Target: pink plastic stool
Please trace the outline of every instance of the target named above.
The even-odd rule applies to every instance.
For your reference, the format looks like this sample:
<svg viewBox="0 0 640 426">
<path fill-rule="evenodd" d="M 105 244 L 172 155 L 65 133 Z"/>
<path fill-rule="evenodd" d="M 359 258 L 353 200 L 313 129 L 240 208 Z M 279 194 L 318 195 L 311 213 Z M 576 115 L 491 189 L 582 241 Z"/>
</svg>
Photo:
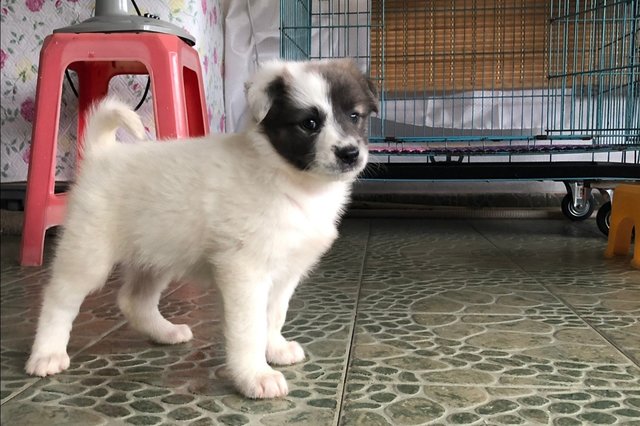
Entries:
<svg viewBox="0 0 640 426">
<path fill-rule="evenodd" d="M 54 194 L 58 127 L 63 79 L 66 68 L 74 70 L 78 74 L 79 88 L 78 145 L 77 152 L 81 153 L 85 115 L 92 104 L 107 95 L 110 78 L 122 74 L 150 74 L 157 139 L 164 139 L 201 136 L 209 133 L 200 61 L 197 52 L 177 36 L 157 33 L 55 33 L 45 38 L 40 54 L 35 112 L 25 205 L 20 262 L 24 266 L 38 266 L 42 264 L 45 232 L 50 227 L 62 224 L 66 206 L 66 193 Z"/>
</svg>

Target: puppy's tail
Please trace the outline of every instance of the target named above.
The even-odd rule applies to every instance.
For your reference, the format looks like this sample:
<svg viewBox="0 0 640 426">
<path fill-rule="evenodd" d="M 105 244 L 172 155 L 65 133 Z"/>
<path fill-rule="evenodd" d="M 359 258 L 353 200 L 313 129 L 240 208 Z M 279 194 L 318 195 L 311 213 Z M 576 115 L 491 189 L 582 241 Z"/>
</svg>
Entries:
<svg viewBox="0 0 640 426">
<path fill-rule="evenodd" d="M 135 137 L 139 140 L 145 139 L 145 130 L 139 115 L 128 106 L 119 100 L 111 98 L 106 98 L 95 105 L 89 113 L 87 119 L 84 138 L 84 151 L 85 155 L 100 151 L 116 143 L 116 132 L 118 128 L 123 127 Z"/>
</svg>

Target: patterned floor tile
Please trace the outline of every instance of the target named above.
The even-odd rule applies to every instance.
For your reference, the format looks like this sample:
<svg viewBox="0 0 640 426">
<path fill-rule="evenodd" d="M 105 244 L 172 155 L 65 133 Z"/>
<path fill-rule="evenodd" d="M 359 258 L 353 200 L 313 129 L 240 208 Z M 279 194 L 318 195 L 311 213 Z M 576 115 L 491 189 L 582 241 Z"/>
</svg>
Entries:
<svg viewBox="0 0 640 426">
<path fill-rule="evenodd" d="M 599 315 L 623 315 L 640 316 L 640 287 L 632 288 L 605 286 L 599 287 L 587 287 L 583 285 L 574 286 L 570 285 L 561 285 L 546 286 L 555 294 L 562 298 L 564 302 L 570 305 L 579 313 L 586 315 L 592 314 Z"/>
<path fill-rule="evenodd" d="M 524 317 L 515 315 L 460 315 L 448 314 L 370 313 L 362 312 L 358 314 L 353 352 L 348 379 L 349 383 L 371 382 L 407 382 L 449 385 L 468 384 L 487 386 L 530 386 L 585 387 L 640 389 L 640 369 L 625 357 L 575 315 L 549 315 Z"/>
<path fill-rule="evenodd" d="M 62 374 L 39 381 L 37 386 L 29 388 L 3 407 L 3 412 L 13 413 L 16 422 L 35 422 L 48 417 L 58 416 L 71 424 L 75 418 L 84 419 L 89 424 L 105 424 L 115 420 L 136 424 L 161 424 L 180 420 L 205 424 L 255 424 L 257 420 L 267 425 L 294 424 L 333 424 L 342 387 L 353 319 L 351 313 L 294 313 L 285 326 L 284 336 L 301 342 L 307 355 L 305 362 L 293 366 L 277 367 L 289 381 L 290 393 L 287 398 L 270 401 L 250 401 L 238 396 L 231 385 L 224 366 L 221 322 L 178 310 L 172 318 L 189 320 L 194 329 L 194 341 L 185 344 L 172 346 L 153 345 L 125 325 L 72 359 L 71 368 Z M 85 418 L 77 410 L 88 414 Z"/>
<path fill-rule="evenodd" d="M 538 248 L 549 247 L 558 248 L 557 252 L 588 251 L 594 251 L 606 244 L 606 237 L 598 233 L 595 221 L 571 222 L 563 219 L 553 220 L 530 220 L 507 219 L 498 221 L 488 220 L 474 220 L 470 221 L 472 228 L 498 248 L 513 251 L 534 247 Z M 549 250 L 540 250 L 541 254 Z"/>
<path fill-rule="evenodd" d="M 43 268 L 22 268 L 16 265 L 3 268 L 2 275 L 3 284 L 1 288 L 3 301 L 5 296 L 11 295 L 10 287 L 16 288 L 20 287 L 20 283 L 29 280 L 39 280 L 39 277 L 44 274 L 46 270 Z"/>
<path fill-rule="evenodd" d="M 194 316 L 191 312 L 185 315 L 167 316 L 171 321 L 189 323 L 194 333 L 193 340 L 184 344 L 174 345 L 158 345 L 150 342 L 128 326 L 124 325 L 114 332 L 72 359 L 71 368 L 64 375 L 102 377 L 144 375 L 152 375 L 171 382 L 186 376 L 207 377 L 210 371 L 217 371 L 224 375 L 224 351 L 222 323 L 198 312 Z M 342 380 L 351 333 L 353 317 L 351 313 L 291 312 L 282 333 L 289 339 L 297 340 L 303 347 L 307 356 L 305 362 L 290 367 L 277 367 L 289 378 L 296 380 L 310 379 L 331 381 Z"/>
<path fill-rule="evenodd" d="M 507 276 L 488 276 L 469 279 L 464 279 L 464 274 L 459 273 L 447 275 L 431 276 L 421 280 L 407 278 L 394 279 L 392 284 L 387 280 L 380 280 L 367 277 L 362 285 L 359 309 L 369 311 L 377 311 L 469 313 L 536 315 L 544 313 L 570 313 L 570 310 L 542 286 L 529 279 L 520 279 Z"/>
<path fill-rule="evenodd" d="M 359 285 L 359 280 L 351 280 L 327 278 L 315 274 L 304 280 L 297 288 L 289 304 L 289 309 L 293 311 L 351 311 L 355 309 L 358 295 Z"/>
<path fill-rule="evenodd" d="M 103 289 L 87 297 L 74 324 L 68 349 L 73 361 L 68 374 L 82 376 L 162 372 L 168 364 L 174 368 L 178 364 L 177 374 L 183 374 L 185 368 L 197 358 L 206 366 L 223 364 L 224 355 L 222 339 L 220 294 L 216 288 L 192 283 L 173 283 L 160 302 L 160 311 L 173 322 L 189 324 L 194 333 L 194 339 L 186 344 L 173 347 L 156 345 L 129 327 L 116 304 L 116 294 L 120 284 L 119 277 L 116 272 Z M 308 335 L 297 335 L 301 343 L 309 343 L 310 350 L 329 356 L 336 353 L 342 364 L 328 371 L 328 360 L 323 358 L 318 365 L 308 364 L 307 369 L 321 369 L 335 380 L 336 374 L 341 378 L 349 333 L 342 327 L 351 324 L 358 282 L 344 283 L 315 274 L 301 286 L 301 292 L 292 301 L 291 311 L 319 312 L 309 324 L 292 313 L 285 329 L 294 334 L 297 326 Z M 2 334 L 3 400 L 11 398 L 27 384 L 33 383 L 33 379 L 25 375 L 23 370 L 34 336 L 39 309 L 32 301 L 40 299 L 42 287 L 49 277 L 45 274 L 37 278 L 8 286 L 13 292 L 6 305 L 17 305 L 3 308 Z M 326 323 L 338 318 L 344 322 L 338 326 Z M 73 356 L 88 346 L 92 346 L 79 357 Z M 327 334 L 341 338 L 322 339 Z M 331 309 L 332 315 L 321 314 Z M 213 350 L 213 354 L 206 354 L 207 349 Z M 120 372 L 119 367 L 128 368 Z M 316 320 L 320 329 L 316 330 Z M 116 360 L 109 359 L 112 354 Z M 342 329 L 342 334 L 335 332 Z"/>
<path fill-rule="evenodd" d="M 405 221 L 372 221 L 372 227 L 365 266 L 364 280 L 388 281 L 393 283 L 397 280 L 421 280 L 435 277 L 460 276 L 461 280 L 474 279 L 485 279 L 490 276 L 517 278 L 536 282 L 498 248 L 481 235 L 474 231 L 472 226 L 464 221 L 409 220 Z"/>
<path fill-rule="evenodd" d="M 354 383 L 347 385 L 346 401 L 341 424 L 345 426 L 358 425 L 415 425 L 419 424 L 448 425 L 502 425 L 543 425 L 634 424 L 640 423 L 640 391 L 606 390 L 570 390 L 522 388 L 497 388 L 478 386 L 438 386 L 410 383 L 375 383 L 371 384 Z"/>
<path fill-rule="evenodd" d="M 34 379 L 24 373 L 24 368 L 33 340 L 33 333 L 22 338 L 2 341 L 1 357 L 2 375 L 2 398 L 3 402 L 9 399 L 21 390 L 21 384 L 29 384 L 34 383 Z M 104 335 L 109 333 L 113 327 L 108 325 L 104 326 L 95 324 L 90 327 L 94 330 L 98 330 L 96 335 L 90 335 L 87 330 L 79 330 L 71 339 L 68 348 L 68 352 L 72 357 L 82 349 L 93 344 Z"/>
<path fill-rule="evenodd" d="M 15 275 L 2 273 L 3 281 L 0 287 L 0 303 L 2 308 L 9 307 L 22 307 L 27 308 L 33 305 L 35 301 L 40 301 L 43 287 L 50 280 L 47 271 L 39 271 L 37 273 L 11 280 L 9 278 L 5 283 L 5 276 L 15 278 Z"/>
<path fill-rule="evenodd" d="M 35 382 L 33 378 L 25 374 L 24 367 L 33 342 L 39 311 L 38 304 L 28 308 L 2 306 L 2 320 L 0 344 L 1 350 L 0 354 L 2 371 L 2 401 L 6 400 L 12 397 L 22 389 L 21 384 L 31 384 Z M 85 309 L 77 317 L 68 347 L 68 352 L 72 357 L 88 346 L 97 342 L 106 335 L 121 326 L 124 320 L 113 316 L 100 309 L 91 310 Z"/>
<path fill-rule="evenodd" d="M 640 318 L 636 315 L 623 315 L 615 316 L 607 315 L 587 314 L 582 318 L 587 322 L 606 338 L 620 349 L 638 365 L 640 365 Z"/>
<path fill-rule="evenodd" d="M 622 288 L 628 288 L 635 289 L 640 288 L 640 271 L 630 268 L 627 262 L 617 261 L 621 269 L 614 269 L 606 265 L 613 260 L 609 259 L 604 264 L 600 263 L 594 267 L 584 267 L 582 272 L 568 271 L 559 269 L 555 271 L 537 271 L 531 274 L 537 281 L 546 286 L 581 286 L 586 288 L 593 287 L 599 288 L 603 287 Z"/>
<path fill-rule="evenodd" d="M 11 425 L 57 424 L 92 425 L 113 424 L 164 425 L 168 424 L 211 425 L 280 425 L 284 424 L 317 425 L 334 425 L 337 414 L 336 401 L 341 390 L 339 382 L 315 381 L 304 387 L 295 387 L 286 398 L 263 401 L 250 400 L 238 396 L 228 384 L 211 386 L 211 380 L 201 376 L 187 375 L 170 383 L 143 377 L 84 377 L 60 376 L 40 382 L 4 406 L 2 410 L 3 424 L 10 419 Z"/>
<path fill-rule="evenodd" d="M 631 257 L 619 257 L 611 259 L 603 258 L 606 244 L 596 251 L 576 253 L 569 255 L 553 251 L 543 256 L 533 253 L 526 253 L 519 255 L 515 253 L 511 255 L 511 260 L 532 276 L 543 282 L 557 282 L 561 284 L 585 277 L 602 277 L 606 283 L 628 285 L 640 285 L 640 272 L 636 269 L 632 268 L 630 264 Z"/>
<path fill-rule="evenodd" d="M 225 368 L 220 297 L 217 288 L 186 282 L 174 283 L 161 300 L 160 311 L 173 322 L 190 324 L 195 336 L 191 342 L 174 346 L 155 345 L 128 326 L 114 301 L 120 282 L 117 271 L 102 290 L 86 299 L 75 323 L 70 344 L 71 368 L 63 374 L 44 379 L 33 379 L 22 372 L 33 337 L 42 289 L 48 279 L 47 268 L 19 268 L 15 261 L 19 240 L 2 241 L 1 309 L 2 424 L 21 425 L 44 424 L 94 425 L 145 424 L 300 425 L 519 424 L 579 425 L 584 424 L 640 424 L 640 323 L 640 272 L 629 268 L 628 258 L 604 259 L 602 255 L 606 241 L 595 229 L 595 224 L 552 220 L 347 219 L 341 227 L 339 239 L 293 295 L 284 335 L 303 344 L 308 359 L 298 365 L 277 368 L 286 376 L 291 390 L 288 397 L 269 401 L 251 401 L 236 395 Z"/>
<path fill-rule="evenodd" d="M 498 249 L 524 270 L 544 279 L 567 280 L 601 276 L 606 281 L 619 281 L 640 283 L 640 273 L 629 266 L 630 256 L 622 256 L 607 260 L 604 256 L 607 240 L 602 234 L 598 234 L 593 220 L 582 223 L 572 223 L 565 220 L 545 220 L 531 221 L 507 220 L 503 222 L 491 221 L 473 221 L 473 226 Z"/>
<path fill-rule="evenodd" d="M 9 284 L 6 286 L 16 292 L 3 301 L 1 333 L 2 396 L 3 400 L 13 397 L 20 389 L 19 383 L 33 383 L 33 379 L 24 373 L 24 367 L 33 342 L 38 318 L 42 285 L 49 280 L 46 273 L 36 277 Z M 75 320 L 67 351 L 72 358 L 84 349 L 99 342 L 106 336 L 124 326 L 125 320 L 116 304 L 116 292 L 120 284 L 116 273 L 103 289 L 88 296 Z M 172 317 L 181 305 L 170 301 L 161 303 L 162 312 Z M 180 284 L 173 284 L 166 293 L 170 293 L 180 288 Z M 142 339 L 138 336 L 134 339 L 138 341 Z"/>
<path fill-rule="evenodd" d="M 435 248 L 441 248 L 458 249 L 464 247 L 478 248 L 491 246 L 490 242 L 482 235 L 474 230 L 474 226 L 471 221 L 463 220 L 429 219 L 370 219 L 372 248 L 383 248 L 382 242 L 386 240 L 395 240 L 413 242 L 426 242 Z M 375 239 L 379 242 L 374 243 Z"/>
</svg>

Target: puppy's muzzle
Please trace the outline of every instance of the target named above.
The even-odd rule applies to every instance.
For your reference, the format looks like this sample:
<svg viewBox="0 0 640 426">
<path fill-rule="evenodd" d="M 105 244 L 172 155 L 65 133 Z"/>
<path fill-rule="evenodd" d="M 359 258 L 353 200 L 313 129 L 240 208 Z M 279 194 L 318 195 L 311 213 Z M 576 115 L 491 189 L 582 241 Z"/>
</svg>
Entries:
<svg viewBox="0 0 640 426">
<path fill-rule="evenodd" d="M 359 157 L 360 152 L 359 147 L 351 145 L 350 146 L 340 147 L 334 147 L 334 152 L 337 158 L 343 163 L 348 166 L 353 166 L 357 161 Z"/>
</svg>

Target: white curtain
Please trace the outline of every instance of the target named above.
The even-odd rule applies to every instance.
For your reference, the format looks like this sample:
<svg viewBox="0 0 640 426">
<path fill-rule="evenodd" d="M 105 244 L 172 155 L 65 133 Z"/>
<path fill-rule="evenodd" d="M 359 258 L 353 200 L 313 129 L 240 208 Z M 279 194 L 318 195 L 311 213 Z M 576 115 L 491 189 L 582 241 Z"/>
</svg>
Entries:
<svg viewBox="0 0 640 426">
<path fill-rule="evenodd" d="M 279 2 L 272 0 L 224 0 L 223 4 L 225 20 L 225 79 L 224 84 L 225 96 L 226 132 L 234 132 L 240 129 L 245 119 L 246 107 L 244 91 L 244 83 L 257 68 L 260 63 L 279 57 Z"/>
</svg>

